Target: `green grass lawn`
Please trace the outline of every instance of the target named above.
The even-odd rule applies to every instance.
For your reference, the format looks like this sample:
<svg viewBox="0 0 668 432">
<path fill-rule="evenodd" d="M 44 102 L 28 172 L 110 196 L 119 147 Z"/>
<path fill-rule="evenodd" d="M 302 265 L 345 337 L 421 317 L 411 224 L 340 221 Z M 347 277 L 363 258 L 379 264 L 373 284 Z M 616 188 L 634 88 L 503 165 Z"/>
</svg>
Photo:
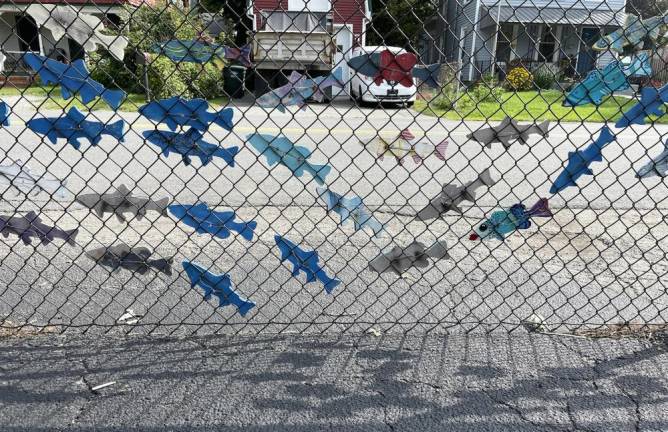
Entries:
<svg viewBox="0 0 668 432">
<path fill-rule="evenodd" d="M 32 103 L 39 109 L 68 109 L 73 106 L 80 109 L 93 110 L 110 110 L 111 108 L 103 101 L 99 98 L 85 106 L 78 98 L 73 98 L 68 100 L 64 100 L 61 95 L 60 88 L 52 86 L 33 86 L 22 89 L 6 86 L 0 89 L 0 97 L 5 96 L 23 96 L 35 99 Z M 136 112 L 140 106 L 146 103 L 146 97 L 142 94 L 134 94 L 130 93 L 125 99 L 119 109 L 119 111 L 128 112 Z M 209 103 L 214 107 L 218 107 L 226 104 L 227 98 L 219 98 L 209 99 Z"/>
<path fill-rule="evenodd" d="M 508 115 L 518 120 L 530 121 L 539 120 L 555 120 L 567 122 L 593 122 L 616 121 L 621 115 L 638 101 L 629 98 L 619 97 L 607 97 L 599 107 L 592 104 L 576 107 L 564 107 L 562 103 L 564 98 L 563 92 L 556 90 L 543 91 L 505 92 L 501 98 L 501 103 L 495 102 L 483 102 L 471 107 L 459 107 L 455 110 L 448 111 L 438 108 L 433 100 L 429 102 L 421 100 L 416 101 L 413 109 L 425 114 L 456 120 L 501 120 Z M 668 118 L 665 116 L 659 119 L 657 123 L 668 123 Z"/>
</svg>

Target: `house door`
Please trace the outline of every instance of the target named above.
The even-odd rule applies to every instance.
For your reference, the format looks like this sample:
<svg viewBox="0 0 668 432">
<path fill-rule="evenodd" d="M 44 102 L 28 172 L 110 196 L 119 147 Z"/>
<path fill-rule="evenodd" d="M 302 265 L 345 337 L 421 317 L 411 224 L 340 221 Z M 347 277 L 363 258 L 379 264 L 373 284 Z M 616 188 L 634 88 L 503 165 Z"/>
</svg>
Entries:
<svg viewBox="0 0 668 432">
<path fill-rule="evenodd" d="M 26 14 L 16 15 L 16 34 L 18 38 L 19 46 L 19 50 L 23 52 L 29 51 L 40 52 L 40 43 L 38 29 L 33 18 Z"/>
<path fill-rule="evenodd" d="M 350 71 L 346 60 L 348 60 L 352 54 L 353 34 L 351 27 L 348 25 L 343 25 L 341 26 L 336 26 L 335 29 L 336 37 L 335 35 L 337 49 L 334 58 L 334 70 L 341 67 L 342 71 L 343 81 L 345 85 L 343 89 L 336 87 L 332 87 L 332 98 L 348 98 L 350 94 Z"/>
<path fill-rule="evenodd" d="M 600 36 L 600 31 L 596 28 L 583 28 L 582 30 L 579 54 L 578 55 L 576 71 L 580 76 L 584 76 L 595 67 L 595 65 L 597 54 L 591 47 Z"/>
</svg>

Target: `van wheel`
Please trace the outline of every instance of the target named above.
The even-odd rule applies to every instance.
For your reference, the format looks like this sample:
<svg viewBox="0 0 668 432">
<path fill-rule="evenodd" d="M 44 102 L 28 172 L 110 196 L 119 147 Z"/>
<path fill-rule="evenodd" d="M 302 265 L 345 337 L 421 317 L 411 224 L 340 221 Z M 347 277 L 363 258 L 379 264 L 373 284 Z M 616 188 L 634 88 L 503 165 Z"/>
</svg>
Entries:
<svg viewBox="0 0 668 432">
<path fill-rule="evenodd" d="M 358 107 L 365 107 L 366 105 L 366 104 L 363 99 L 362 94 L 362 92 L 361 85 L 358 89 L 358 94 L 356 98 L 356 100 Z"/>
</svg>

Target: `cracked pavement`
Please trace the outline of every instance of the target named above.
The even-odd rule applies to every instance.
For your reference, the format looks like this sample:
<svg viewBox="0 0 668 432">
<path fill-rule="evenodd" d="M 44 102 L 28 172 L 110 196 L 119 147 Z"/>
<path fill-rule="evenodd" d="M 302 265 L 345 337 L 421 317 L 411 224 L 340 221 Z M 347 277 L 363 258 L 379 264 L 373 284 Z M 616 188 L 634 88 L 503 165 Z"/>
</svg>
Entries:
<svg viewBox="0 0 668 432">
<path fill-rule="evenodd" d="M 231 337 L 221 336 L 174 338 L 104 336 L 93 338 L 83 335 L 0 339 L 0 423 L 3 431 L 202 431 L 456 431 L 668 431 L 668 340 L 592 339 L 537 334 L 480 332 L 467 334 L 392 336 L 352 335 Z M 115 384 L 93 392 L 92 387 L 115 380 Z"/>
</svg>

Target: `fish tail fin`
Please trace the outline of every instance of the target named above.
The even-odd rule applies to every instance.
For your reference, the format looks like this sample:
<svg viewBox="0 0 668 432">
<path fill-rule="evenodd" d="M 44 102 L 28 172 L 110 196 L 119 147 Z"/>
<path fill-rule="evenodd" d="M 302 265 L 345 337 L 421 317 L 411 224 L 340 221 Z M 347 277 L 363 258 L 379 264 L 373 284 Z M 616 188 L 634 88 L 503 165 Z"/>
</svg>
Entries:
<svg viewBox="0 0 668 432">
<path fill-rule="evenodd" d="M 168 207 L 170 202 L 170 198 L 169 197 L 165 197 L 154 201 L 156 205 L 156 210 L 160 212 L 161 214 L 166 216 L 168 213 Z"/>
<path fill-rule="evenodd" d="M 553 214 L 549 208 L 548 199 L 546 198 L 541 198 L 529 209 L 528 214 L 532 217 L 551 217 Z"/>
<path fill-rule="evenodd" d="M 328 85 L 326 86 L 336 86 L 341 88 L 345 88 L 345 83 L 343 81 L 343 71 L 341 67 L 339 67 L 334 70 L 331 75 L 331 80 L 328 80 Z"/>
<path fill-rule="evenodd" d="M 165 258 L 160 260 L 159 266 L 159 270 L 163 273 L 168 276 L 172 276 L 172 266 L 174 262 L 174 257 L 169 257 L 171 258 Z"/>
<path fill-rule="evenodd" d="M 445 161 L 445 153 L 448 145 L 448 141 L 449 140 L 445 139 L 435 146 L 435 154 L 438 159 Z"/>
<path fill-rule="evenodd" d="M 546 120 L 536 126 L 540 134 L 544 137 L 549 137 L 549 129 L 550 121 Z"/>
<path fill-rule="evenodd" d="M 126 96 L 125 92 L 121 90 L 107 90 L 105 89 L 101 96 L 104 101 L 111 107 L 115 110 L 119 108 Z"/>
<path fill-rule="evenodd" d="M 485 185 L 489 187 L 493 186 L 496 183 L 492 176 L 489 168 L 487 168 L 480 174 L 479 178 L 481 182 Z"/>
<path fill-rule="evenodd" d="M 107 126 L 107 130 L 109 134 L 120 141 L 124 141 L 124 129 L 125 123 L 123 120 L 119 120 L 116 122 L 112 123 Z"/>
<path fill-rule="evenodd" d="M 412 156 L 413 161 L 417 164 L 421 164 L 423 160 L 421 156 L 416 153 L 415 152 Z"/>
<path fill-rule="evenodd" d="M 218 112 L 215 119 L 214 118 L 214 123 L 227 130 L 231 131 L 233 127 L 233 118 L 234 112 L 232 108 L 225 108 Z"/>
<path fill-rule="evenodd" d="M 256 306 L 256 305 L 257 304 L 252 301 L 248 300 L 241 300 L 239 307 L 238 305 L 238 310 L 241 316 L 245 316 L 252 308 Z"/>
<path fill-rule="evenodd" d="M 76 237 L 78 234 L 79 230 L 80 229 L 76 228 L 74 229 L 69 231 L 65 231 L 67 243 L 71 246 L 75 246 L 76 244 Z"/>
<path fill-rule="evenodd" d="M 341 281 L 337 279 L 329 277 L 324 270 L 319 270 L 316 275 L 319 280 L 324 284 L 324 288 L 327 294 L 331 294 L 335 288 L 341 284 Z"/>
<path fill-rule="evenodd" d="M 97 34 L 98 38 L 103 41 L 109 53 L 115 58 L 120 61 L 122 61 L 124 57 L 126 49 L 128 45 L 128 39 L 124 37 L 120 36 L 108 35 Z"/>
<path fill-rule="evenodd" d="M 257 227 L 257 221 L 249 221 L 251 222 L 236 224 L 238 225 L 237 229 L 242 238 L 247 239 L 245 240 L 251 241 L 253 237 L 254 231 Z"/>
<path fill-rule="evenodd" d="M 331 170 L 331 166 L 327 165 L 312 165 L 312 169 L 313 168 L 316 175 L 315 178 L 317 183 L 323 185 L 325 184 L 325 179 L 329 174 Z"/>
<path fill-rule="evenodd" d="M 236 146 L 226 148 L 219 148 L 215 151 L 213 155 L 222 158 L 229 166 L 234 167 L 235 163 L 234 157 L 239 153 L 239 148 Z"/>
</svg>

